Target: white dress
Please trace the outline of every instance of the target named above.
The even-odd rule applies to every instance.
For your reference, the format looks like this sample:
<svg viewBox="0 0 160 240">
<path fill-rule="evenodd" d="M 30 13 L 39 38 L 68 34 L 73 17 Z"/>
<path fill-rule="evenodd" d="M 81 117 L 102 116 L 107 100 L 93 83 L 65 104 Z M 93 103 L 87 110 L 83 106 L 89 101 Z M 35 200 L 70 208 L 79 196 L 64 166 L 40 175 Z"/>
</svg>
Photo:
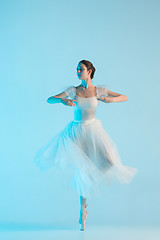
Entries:
<svg viewBox="0 0 160 240">
<path fill-rule="evenodd" d="M 36 152 L 34 159 L 35 164 L 37 164 L 42 171 L 53 167 L 57 167 L 63 170 L 67 169 L 68 167 L 73 170 L 73 176 L 70 185 L 78 194 L 88 198 L 92 197 L 92 193 L 99 194 L 98 186 L 102 182 L 110 185 L 112 181 L 116 179 L 122 183 L 129 183 L 137 172 L 137 169 L 132 167 L 126 166 L 122 164 L 118 151 L 115 144 L 103 127 L 100 120 L 96 118 L 96 110 L 99 102 L 96 98 L 107 96 L 107 89 L 101 86 L 96 86 L 96 96 L 87 98 L 82 98 L 76 94 L 76 88 L 73 86 L 64 91 L 67 93 L 67 97 L 71 99 L 76 99 L 75 106 L 72 106 L 74 118 L 73 121 L 69 122 L 61 132 L 54 136 L 43 146 Z"/>
</svg>

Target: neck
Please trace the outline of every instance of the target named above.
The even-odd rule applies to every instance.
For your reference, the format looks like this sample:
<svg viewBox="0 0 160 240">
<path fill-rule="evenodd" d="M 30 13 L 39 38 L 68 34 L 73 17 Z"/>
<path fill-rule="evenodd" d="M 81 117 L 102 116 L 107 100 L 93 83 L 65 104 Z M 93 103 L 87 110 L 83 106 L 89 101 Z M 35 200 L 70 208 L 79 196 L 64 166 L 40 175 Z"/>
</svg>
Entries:
<svg viewBox="0 0 160 240">
<path fill-rule="evenodd" d="M 86 79 L 88 80 L 82 80 L 81 85 L 79 86 L 86 88 L 86 89 L 94 86 L 91 81 L 91 79 Z"/>
</svg>

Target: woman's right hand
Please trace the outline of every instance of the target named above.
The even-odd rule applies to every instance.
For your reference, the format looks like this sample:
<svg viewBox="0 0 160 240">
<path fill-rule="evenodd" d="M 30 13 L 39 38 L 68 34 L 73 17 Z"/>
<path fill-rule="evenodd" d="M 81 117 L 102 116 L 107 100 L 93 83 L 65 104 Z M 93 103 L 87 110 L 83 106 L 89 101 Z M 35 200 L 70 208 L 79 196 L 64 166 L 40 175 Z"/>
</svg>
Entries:
<svg viewBox="0 0 160 240">
<path fill-rule="evenodd" d="M 75 106 L 74 100 L 76 103 L 77 101 L 78 100 L 70 99 L 66 99 L 62 98 L 61 101 L 64 105 L 71 106 Z"/>
</svg>

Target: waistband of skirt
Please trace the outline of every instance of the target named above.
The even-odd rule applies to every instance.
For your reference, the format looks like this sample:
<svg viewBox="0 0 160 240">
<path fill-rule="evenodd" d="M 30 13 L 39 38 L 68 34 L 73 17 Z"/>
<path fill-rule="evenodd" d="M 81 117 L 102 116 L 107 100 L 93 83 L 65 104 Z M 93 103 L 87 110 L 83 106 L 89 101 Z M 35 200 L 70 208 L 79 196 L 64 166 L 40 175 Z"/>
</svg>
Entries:
<svg viewBox="0 0 160 240">
<path fill-rule="evenodd" d="M 92 118 L 94 119 L 89 119 L 81 121 L 83 120 L 78 121 L 80 120 L 73 120 L 73 122 L 84 124 L 87 124 L 92 122 L 96 120 L 96 118 Z"/>
</svg>

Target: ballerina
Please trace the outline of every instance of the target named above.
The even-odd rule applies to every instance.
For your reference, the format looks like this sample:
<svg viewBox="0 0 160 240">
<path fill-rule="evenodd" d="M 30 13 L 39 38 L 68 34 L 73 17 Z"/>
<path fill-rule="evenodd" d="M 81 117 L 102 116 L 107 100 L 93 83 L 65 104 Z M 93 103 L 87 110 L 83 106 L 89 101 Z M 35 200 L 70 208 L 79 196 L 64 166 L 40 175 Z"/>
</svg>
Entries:
<svg viewBox="0 0 160 240">
<path fill-rule="evenodd" d="M 74 175 L 70 184 L 73 189 L 77 192 L 80 197 L 80 208 L 79 227 L 81 231 L 85 231 L 85 225 L 88 214 L 86 208 L 88 205 L 86 202 L 87 198 L 91 197 L 93 192 L 98 193 L 98 184 L 102 181 L 109 185 L 113 180 L 117 179 L 122 183 L 129 183 L 137 172 L 136 168 L 125 166 L 122 163 L 116 146 L 102 125 L 100 120 L 96 118 L 96 110 L 99 102 L 107 103 L 122 102 L 129 100 L 127 96 L 119 93 L 113 92 L 107 88 L 101 85 L 94 86 L 92 82 L 95 72 L 95 68 L 91 62 L 87 60 L 82 60 L 78 63 L 77 70 L 77 75 L 80 81 L 81 79 L 81 84 L 77 86 L 72 86 L 58 94 L 50 97 L 46 100 L 49 104 L 60 103 L 73 108 L 74 120 L 68 123 L 63 130 L 55 136 L 40 149 L 35 155 L 34 162 L 39 166 L 42 171 L 52 167 L 57 167 L 63 169 L 70 167 L 75 170 Z"/>
</svg>

